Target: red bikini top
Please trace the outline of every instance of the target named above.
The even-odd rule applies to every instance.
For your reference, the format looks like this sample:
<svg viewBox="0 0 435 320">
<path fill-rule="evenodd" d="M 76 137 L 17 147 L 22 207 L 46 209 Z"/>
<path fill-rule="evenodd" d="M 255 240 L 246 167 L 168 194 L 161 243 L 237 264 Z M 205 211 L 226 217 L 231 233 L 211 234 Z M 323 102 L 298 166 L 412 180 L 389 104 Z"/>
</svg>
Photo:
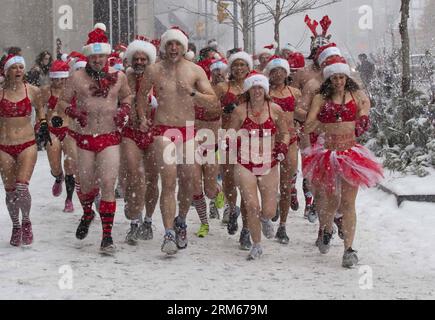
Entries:
<svg viewBox="0 0 435 320">
<path fill-rule="evenodd" d="M 294 112 L 295 110 L 295 99 L 290 89 L 290 88 L 287 87 L 291 94 L 290 96 L 284 98 L 272 97 L 273 101 L 281 107 L 284 112 Z"/>
<path fill-rule="evenodd" d="M 241 127 L 241 129 L 245 129 L 249 131 L 249 135 L 250 137 L 255 136 L 262 137 L 266 135 L 264 131 L 265 130 L 269 130 L 271 131 L 270 135 L 272 135 L 272 136 L 276 134 L 277 130 L 276 126 L 271 116 L 270 111 L 270 106 L 268 102 L 268 108 L 269 116 L 267 120 L 261 124 L 259 124 L 250 119 L 248 115 L 248 102 L 247 104 L 247 114 L 245 119 Z"/>
<path fill-rule="evenodd" d="M 331 101 L 326 102 L 322 107 L 317 117 L 318 120 L 322 123 L 352 122 L 355 121 L 357 116 L 357 105 L 354 99 L 352 93 L 352 100 L 345 104 L 337 104 Z"/>
<path fill-rule="evenodd" d="M 54 110 L 58 102 L 58 97 L 54 96 L 53 95 L 51 89 L 50 90 L 51 95 L 48 101 L 47 106 L 49 110 Z"/>
<path fill-rule="evenodd" d="M 236 106 L 239 102 L 238 96 L 231 92 L 230 91 L 230 85 L 228 85 L 228 89 L 226 93 L 221 99 L 221 104 L 223 108 L 231 104 L 236 104 Z"/>
<path fill-rule="evenodd" d="M 3 92 L 3 96 L 0 102 L 0 117 L 7 118 L 29 117 L 32 113 L 32 107 L 31 102 L 28 96 L 26 84 L 25 87 L 26 97 L 20 101 L 15 103 L 9 100 L 4 98 L 4 89 Z"/>
</svg>

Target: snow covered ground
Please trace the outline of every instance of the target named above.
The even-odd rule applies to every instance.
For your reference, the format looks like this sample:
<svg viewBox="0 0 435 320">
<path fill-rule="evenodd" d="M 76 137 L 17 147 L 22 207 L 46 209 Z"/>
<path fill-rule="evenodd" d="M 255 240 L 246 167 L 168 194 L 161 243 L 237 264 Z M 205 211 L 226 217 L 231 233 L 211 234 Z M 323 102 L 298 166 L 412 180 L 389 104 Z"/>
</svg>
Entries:
<svg viewBox="0 0 435 320">
<path fill-rule="evenodd" d="M 4 192 L 0 190 L 0 299 L 230 299 L 251 299 L 255 300 L 284 299 L 435 299 L 435 204 L 405 202 L 397 209 L 395 198 L 375 189 L 361 191 L 357 200 L 358 224 L 355 246 L 361 261 L 359 268 L 348 270 L 341 268 L 341 259 L 343 251 L 341 240 L 336 236 L 329 254 L 322 256 L 314 245 L 317 234 L 317 225 L 309 223 L 302 218 L 302 210 L 289 214 L 288 231 L 291 240 L 289 245 L 281 245 L 271 240 L 263 240 L 264 254 L 260 261 L 246 261 L 246 253 L 238 249 L 238 234 L 230 237 L 221 222 L 213 219 L 209 236 L 199 240 L 194 234 L 200 225 L 196 213 L 192 210 L 188 219 L 189 247 L 174 257 L 165 257 L 160 251 L 163 229 L 159 212 L 155 213 L 154 221 L 156 226 L 154 239 L 133 248 L 122 242 L 130 223 L 123 217 L 123 202 L 118 200 L 118 213 L 115 220 L 114 237 L 118 250 L 114 257 L 103 257 L 98 254 L 101 232 L 99 218 L 92 225 L 88 238 L 81 242 L 75 239 L 75 232 L 80 216 L 80 207 L 75 195 L 76 212 L 72 214 L 63 213 L 63 198 L 52 198 L 51 193 L 52 182 L 45 153 L 39 153 L 38 163 L 31 184 L 31 192 L 33 199 L 32 216 L 35 238 L 34 244 L 28 248 L 14 248 L 9 245 L 11 224 L 4 202 Z M 435 174 L 424 180 L 416 178 L 394 178 L 402 186 L 420 188 L 435 194 Z M 303 208 L 303 199 L 300 191 L 300 201 Z"/>
</svg>

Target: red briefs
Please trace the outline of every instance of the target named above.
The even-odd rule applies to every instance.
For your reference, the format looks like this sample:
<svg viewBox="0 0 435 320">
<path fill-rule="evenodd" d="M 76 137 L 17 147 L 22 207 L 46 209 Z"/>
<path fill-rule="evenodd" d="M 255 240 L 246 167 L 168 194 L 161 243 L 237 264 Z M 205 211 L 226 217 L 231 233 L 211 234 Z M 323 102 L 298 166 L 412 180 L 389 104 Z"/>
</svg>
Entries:
<svg viewBox="0 0 435 320">
<path fill-rule="evenodd" d="M 49 131 L 54 135 L 55 135 L 62 143 L 65 138 L 68 132 L 69 132 L 68 127 L 65 127 L 57 128 L 49 126 Z"/>
<path fill-rule="evenodd" d="M 96 135 L 83 135 L 69 129 L 69 135 L 76 140 L 77 147 L 81 149 L 98 153 L 109 147 L 118 145 L 121 143 L 122 137 L 119 132 L 114 132 L 106 134 Z"/>
<path fill-rule="evenodd" d="M 194 127 L 177 127 L 161 125 L 157 125 L 152 128 L 152 132 L 153 136 L 166 136 L 166 137 L 171 139 L 172 142 L 174 142 L 182 140 L 183 143 L 190 140 L 195 138 L 196 134 L 196 131 Z M 189 128 L 189 132 L 193 132 L 193 136 L 187 136 L 188 132 Z"/>
<path fill-rule="evenodd" d="M 133 128 L 128 126 L 125 126 L 122 132 L 122 136 L 125 138 L 128 138 L 134 141 L 139 149 L 144 150 L 146 150 L 153 142 L 153 135 L 151 131 L 145 132 Z"/>
<path fill-rule="evenodd" d="M 36 144 L 36 142 L 37 141 L 33 140 L 26 143 L 17 145 L 0 145 L 0 150 L 4 152 L 9 154 L 11 156 L 16 160 L 17 158 L 20 154 L 22 152 L 26 149 Z"/>
</svg>

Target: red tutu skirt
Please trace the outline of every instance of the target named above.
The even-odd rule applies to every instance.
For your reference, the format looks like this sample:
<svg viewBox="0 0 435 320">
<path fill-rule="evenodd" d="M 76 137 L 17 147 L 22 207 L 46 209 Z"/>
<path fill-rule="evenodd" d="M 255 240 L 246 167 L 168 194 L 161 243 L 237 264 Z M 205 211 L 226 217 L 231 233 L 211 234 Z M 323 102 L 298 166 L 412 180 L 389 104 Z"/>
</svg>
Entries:
<svg viewBox="0 0 435 320">
<path fill-rule="evenodd" d="M 370 187 L 374 186 L 383 179 L 383 170 L 382 165 L 377 162 L 374 156 L 368 149 L 361 145 L 357 144 L 348 150 L 342 151 L 329 150 L 324 148 L 322 144 L 317 143 L 312 147 L 304 150 L 303 165 L 303 174 L 314 186 L 318 186 L 328 192 L 340 192 L 342 179 L 352 186 Z"/>
</svg>

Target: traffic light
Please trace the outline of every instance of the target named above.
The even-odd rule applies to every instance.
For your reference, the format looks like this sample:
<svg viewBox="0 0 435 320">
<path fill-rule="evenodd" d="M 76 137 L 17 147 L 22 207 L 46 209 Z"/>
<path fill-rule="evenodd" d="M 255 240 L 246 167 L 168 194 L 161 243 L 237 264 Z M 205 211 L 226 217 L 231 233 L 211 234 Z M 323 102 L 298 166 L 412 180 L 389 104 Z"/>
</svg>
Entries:
<svg viewBox="0 0 435 320">
<path fill-rule="evenodd" d="M 227 12 L 227 8 L 229 5 L 229 3 L 226 3 L 222 1 L 218 1 L 217 6 L 217 19 L 219 23 L 223 23 L 229 16 Z"/>
</svg>

